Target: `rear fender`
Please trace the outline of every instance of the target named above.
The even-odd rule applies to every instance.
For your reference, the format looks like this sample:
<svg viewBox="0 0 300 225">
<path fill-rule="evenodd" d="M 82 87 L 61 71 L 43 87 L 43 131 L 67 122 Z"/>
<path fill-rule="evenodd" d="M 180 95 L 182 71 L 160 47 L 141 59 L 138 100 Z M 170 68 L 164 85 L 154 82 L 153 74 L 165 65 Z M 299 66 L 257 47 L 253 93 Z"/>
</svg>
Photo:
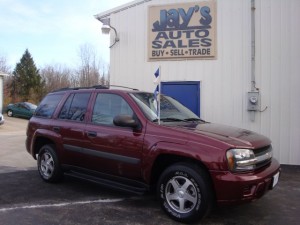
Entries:
<svg viewBox="0 0 300 225">
<path fill-rule="evenodd" d="M 35 158 L 36 160 L 39 149 L 43 146 L 43 145 L 51 143 L 52 144 L 54 144 L 56 149 L 55 149 L 57 153 L 59 158 L 63 157 L 62 156 L 62 151 L 59 151 L 59 149 L 63 149 L 62 139 L 61 135 L 53 131 L 51 131 L 44 129 L 38 129 L 34 132 L 33 136 L 32 141 L 30 144 L 30 152 L 34 159 Z"/>
</svg>

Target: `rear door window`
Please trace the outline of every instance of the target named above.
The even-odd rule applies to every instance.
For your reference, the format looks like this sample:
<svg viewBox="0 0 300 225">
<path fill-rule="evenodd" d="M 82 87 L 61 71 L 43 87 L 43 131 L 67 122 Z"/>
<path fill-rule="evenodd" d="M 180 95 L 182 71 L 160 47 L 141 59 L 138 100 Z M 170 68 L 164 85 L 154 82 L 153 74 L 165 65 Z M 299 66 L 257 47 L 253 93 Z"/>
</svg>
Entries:
<svg viewBox="0 0 300 225">
<path fill-rule="evenodd" d="M 85 115 L 86 113 L 89 100 L 91 94 L 89 93 L 78 93 L 74 94 L 71 94 L 66 101 L 60 112 L 59 117 L 61 119 L 71 120 L 78 121 L 84 121 Z"/>
</svg>

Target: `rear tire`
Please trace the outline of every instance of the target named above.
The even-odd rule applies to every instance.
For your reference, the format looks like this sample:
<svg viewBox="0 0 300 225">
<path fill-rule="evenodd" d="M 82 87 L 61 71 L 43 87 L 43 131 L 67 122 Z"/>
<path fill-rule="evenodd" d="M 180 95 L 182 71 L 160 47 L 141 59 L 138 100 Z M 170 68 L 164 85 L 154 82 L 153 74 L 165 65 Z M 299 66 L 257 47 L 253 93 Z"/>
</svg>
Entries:
<svg viewBox="0 0 300 225">
<path fill-rule="evenodd" d="M 60 181 L 62 177 L 62 173 L 58 158 L 56 153 L 54 149 L 55 149 L 53 145 L 43 145 L 39 151 L 37 163 L 38 165 L 38 170 L 41 177 L 44 181 L 54 183 Z"/>
<path fill-rule="evenodd" d="M 167 168 L 162 174 L 158 182 L 158 193 L 161 206 L 166 213 L 173 219 L 185 223 L 190 223 L 201 219 L 209 213 L 213 204 L 213 194 L 209 177 L 205 171 L 196 165 L 184 163 L 178 163 Z"/>
</svg>

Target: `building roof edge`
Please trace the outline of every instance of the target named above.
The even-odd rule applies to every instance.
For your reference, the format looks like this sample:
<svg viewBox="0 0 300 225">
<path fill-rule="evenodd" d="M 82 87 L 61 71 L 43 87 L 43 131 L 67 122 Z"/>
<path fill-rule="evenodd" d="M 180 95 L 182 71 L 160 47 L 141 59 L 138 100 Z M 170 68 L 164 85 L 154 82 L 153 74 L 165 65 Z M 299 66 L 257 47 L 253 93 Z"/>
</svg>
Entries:
<svg viewBox="0 0 300 225">
<path fill-rule="evenodd" d="M 10 75 L 1 71 L 0 72 L 0 77 L 8 76 Z"/>
<path fill-rule="evenodd" d="M 99 20 L 103 18 L 109 17 L 112 14 L 114 14 L 128 9 L 145 3 L 153 0 L 136 0 L 131 2 L 130 2 L 126 4 L 120 6 L 103 12 L 98 14 L 94 15 L 95 18 Z"/>
</svg>

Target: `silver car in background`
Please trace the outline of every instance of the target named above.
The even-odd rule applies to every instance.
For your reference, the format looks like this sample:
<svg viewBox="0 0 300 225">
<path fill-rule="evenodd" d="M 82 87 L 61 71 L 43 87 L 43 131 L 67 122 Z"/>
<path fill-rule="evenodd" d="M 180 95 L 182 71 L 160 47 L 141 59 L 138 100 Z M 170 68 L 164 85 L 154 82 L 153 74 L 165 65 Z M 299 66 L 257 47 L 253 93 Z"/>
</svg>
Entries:
<svg viewBox="0 0 300 225">
<path fill-rule="evenodd" d="M 0 125 L 4 124 L 4 117 L 0 112 Z"/>
</svg>

